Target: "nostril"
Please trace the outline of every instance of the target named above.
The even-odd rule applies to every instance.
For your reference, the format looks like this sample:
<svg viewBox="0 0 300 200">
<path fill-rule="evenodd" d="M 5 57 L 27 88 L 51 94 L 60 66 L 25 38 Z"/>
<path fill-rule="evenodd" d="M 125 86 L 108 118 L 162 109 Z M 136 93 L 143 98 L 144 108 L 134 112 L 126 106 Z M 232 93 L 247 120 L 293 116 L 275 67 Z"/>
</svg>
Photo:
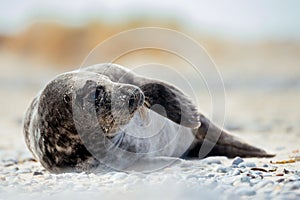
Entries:
<svg viewBox="0 0 300 200">
<path fill-rule="evenodd" d="M 130 96 L 129 101 L 129 106 L 130 108 L 134 107 L 135 101 L 135 95 L 134 94 Z"/>
<path fill-rule="evenodd" d="M 144 96 L 142 92 L 138 89 L 136 89 L 136 91 L 135 89 L 133 93 L 135 100 L 136 100 L 138 105 L 139 105 L 143 104 L 144 98 Z"/>
<path fill-rule="evenodd" d="M 131 91 L 131 94 L 128 101 L 128 104 L 130 112 L 132 112 L 138 108 L 136 107 L 143 105 L 144 100 L 144 96 L 142 92 L 138 89 L 133 90 L 135 91 Z"/>
</svg>

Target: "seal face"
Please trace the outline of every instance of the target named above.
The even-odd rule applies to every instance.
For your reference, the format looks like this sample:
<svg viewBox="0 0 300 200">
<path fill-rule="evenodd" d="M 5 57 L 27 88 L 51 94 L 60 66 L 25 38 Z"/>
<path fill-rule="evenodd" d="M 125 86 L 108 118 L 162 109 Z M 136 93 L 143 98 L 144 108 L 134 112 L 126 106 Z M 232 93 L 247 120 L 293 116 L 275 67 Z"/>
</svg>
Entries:
<svg viewBox="0 0 300 200">
<path fill-rule="evenodd" d="M 225 155 L 232 157 L 237 155 L 244 156 L 272 156 L 262 150 L 240 142 L 213 124 L 206 118 L 198 112 L 197 108 L 183 92 L 168 83 L 139 76 L 118 65 L 112 64 L 101 64 L 62 74 L 51 80 L 32 102 L 26 114 L 24 122 L 24 133 L 26 143 L 29 149 L 47 170 L 56 173 L 71 171 L 89 171 L 106 162 L 112 162 L 115 166 L 121 164 L 115 161 L 123 158 L 125 168 L 135 160 L 145 156 L 180 156 L 198 157 L 199 150 L 209 129 L 222 133 L 211 155 Z M 216 135 L 212 135 L 212 139 L 218 139 Z M 113 147 L 123 150 L 117 152 Z"/>
</svg>

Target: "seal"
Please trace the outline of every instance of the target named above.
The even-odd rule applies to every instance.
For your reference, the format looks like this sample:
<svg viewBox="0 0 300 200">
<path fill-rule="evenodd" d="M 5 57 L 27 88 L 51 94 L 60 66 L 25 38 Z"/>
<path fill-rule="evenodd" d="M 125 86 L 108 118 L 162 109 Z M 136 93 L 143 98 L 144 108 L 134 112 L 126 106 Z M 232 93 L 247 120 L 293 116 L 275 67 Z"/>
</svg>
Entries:
<svg viewBox="0 0 300 200">
<path fill-rule="evenodd" d="M 217 155 L 231 157 L 239 156 L 244 157 L 270 157 L 275 156 L 261 149 L 243 142 L 221 129 L 199 112 L 196 105 L 180 90 L 169 83 L 140 76 L 117 64 L 106 63 L 91 66 L 59 75 L 49 82 L 33 100 L 27 111 L 24 122 L 24 134 L 26 143 L 29 149 L 47 170 L 54 173 L 90 171 L 103 165 L 116 169 L 126 169 L 140 159 L 162 156 L 188 158 L 200 158 Z M 212 146 L 206 151 L 202 149 L 206 146 Z"/>
</svg>

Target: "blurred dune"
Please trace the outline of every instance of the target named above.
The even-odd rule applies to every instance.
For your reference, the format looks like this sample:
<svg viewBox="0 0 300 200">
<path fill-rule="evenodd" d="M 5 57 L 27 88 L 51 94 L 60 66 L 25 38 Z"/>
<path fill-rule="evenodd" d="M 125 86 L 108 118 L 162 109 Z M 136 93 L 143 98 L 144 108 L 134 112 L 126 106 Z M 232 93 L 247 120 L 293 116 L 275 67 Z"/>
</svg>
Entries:
<svg viewBox="0 0 300 200">
<path fill-rule="evenodd" d="M 46 62 L 54 64 L 58 67 L 61 66 L 66 66 L 79 65 L 88 54 L 95 46 L 111 36 L 120 32 L 133 28 L 140 27 L 142 21 L 140 22 L 136 21 L 129 24 L 122 25 L 118 24 L 114 25 L 102 24 L 97 22 L 92 22 L 80 27 L 73 27 L 51 22 L 41 23 L 36 23 L 28 27 L 25 31 L 12 35 L 4 35 L 0 36 L 0 50 L 3 51 L 12 53 L 16 55 L 32 59 L 38 62 Z M 169 28 L 176 29 L 176 25 L 168 25 Z"/>
<path fill-rule="evenodd" d="M 33 24 L 23 31 L 12 35 L 4 35 L 0 36 L 0 51 L 11 53 L 14 55 L 28 59 L 38 63 L 47 63 L 56 68 L 73 68 L 80 65 L 83 60 L 95 46 L 111 36 L 125 30 L 153 24 L 144 20 L 136 20 L 129 23 L 117 24 L 108 24 L 96 22 L 91 22 L 85 25 L 74 27 L 52 22 L 42 22 Z M 174 22 L 168 22 L 154 23 L 158 26 L 172 29 L 180 31 L 190 36 L 198 41 L 208 52 L 219 67 L 224 68 L 228 71 L 233 71 L 244 67 L 246 71 L 251 71 L 253 68 L 262 70 L 275 71 L 280 74 L 289 71 L 299 75 L 300 42 L 291 40 L 274 41 L 247 41 L 233 40 L 218 38 L 195 32 L 188 32 L 182 29 L 179 23 Z M 147 53 L 151 56 L 160 56 L 165 57 L 166 55 L 154 50 Z M 126 45 L 126 40 L 125 42 L 119 45 Z"/>
</svg>

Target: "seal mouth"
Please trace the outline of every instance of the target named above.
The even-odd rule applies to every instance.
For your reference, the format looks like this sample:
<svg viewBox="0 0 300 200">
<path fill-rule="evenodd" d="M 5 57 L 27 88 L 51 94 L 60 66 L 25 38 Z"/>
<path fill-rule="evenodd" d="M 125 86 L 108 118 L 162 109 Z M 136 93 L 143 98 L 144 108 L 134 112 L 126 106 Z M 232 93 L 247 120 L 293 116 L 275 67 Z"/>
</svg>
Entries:
<svg viewBox="0 0 300 200">
<path fill-rule="evenodd" d="M 150 124 L 149 111 L 148 113 L 149 109 L 145 106 L 145 102 L 144 105 L 140 107 L 138 111 L 139 111 L 139 115 L 142 121 L 144 122 L 145 126 L 148 126 Z"/>
</svg>

